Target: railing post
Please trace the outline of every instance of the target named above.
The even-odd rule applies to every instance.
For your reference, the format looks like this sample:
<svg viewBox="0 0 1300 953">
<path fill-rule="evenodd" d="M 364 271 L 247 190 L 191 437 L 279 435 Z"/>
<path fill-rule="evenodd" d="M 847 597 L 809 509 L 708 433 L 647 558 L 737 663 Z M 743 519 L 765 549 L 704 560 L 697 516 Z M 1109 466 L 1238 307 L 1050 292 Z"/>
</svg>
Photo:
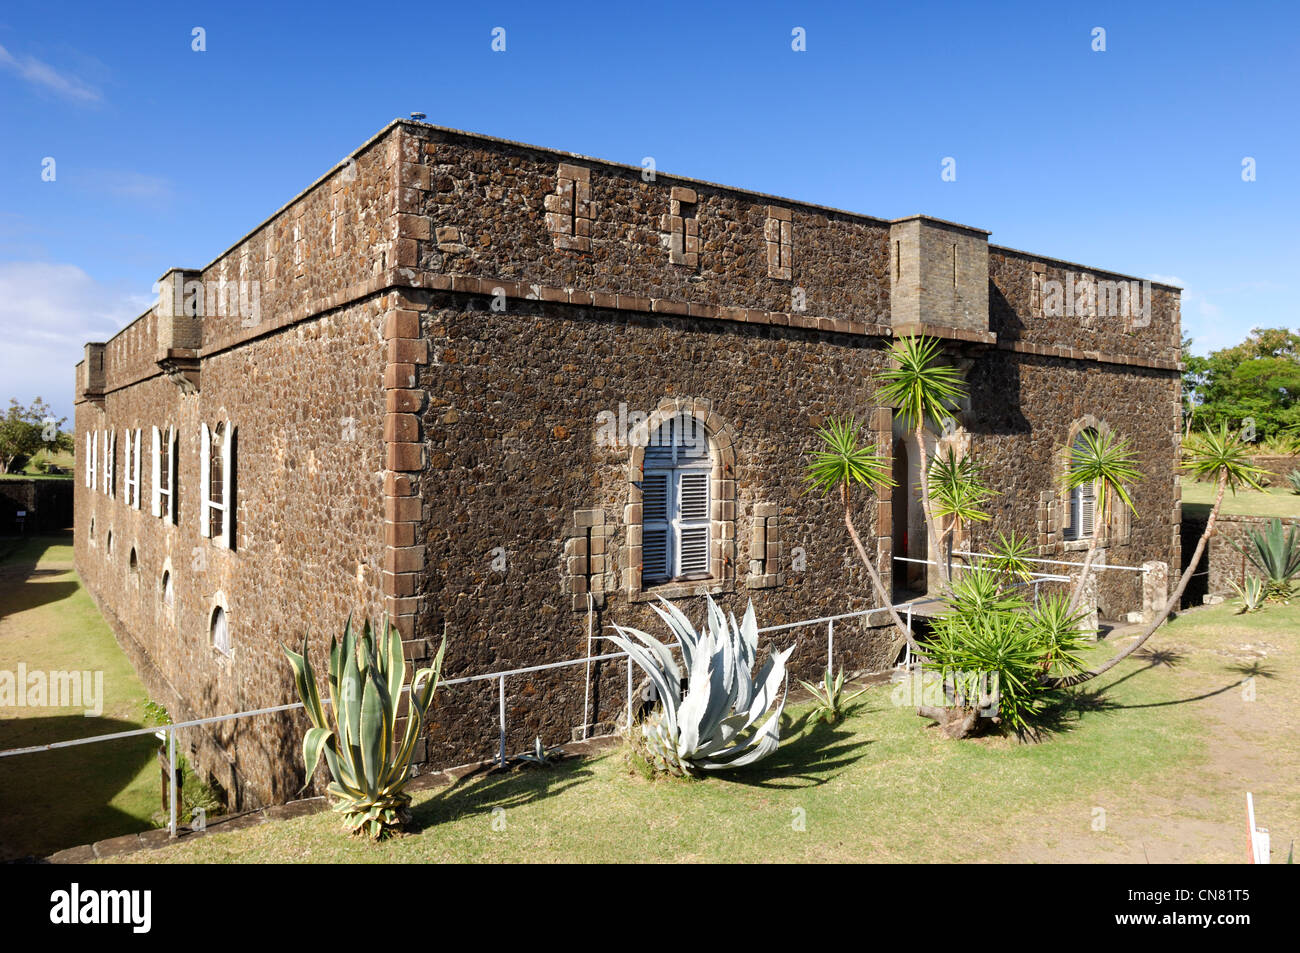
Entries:
<svg viewBox="0 0 1300 953">
<path fill-rule="evenodd" d="M 177 837 L 178 812 L 177 807 L 177 780 L 176 773 L 177 767 L 175 733 L 175 727 L 169 727 L 168 732 L 169 762 L 169 834 L 171 838 Z"/>
<path fill-rule="evenodd" d="M 834 619 L 828 620 L 828 645 L 827 672 L 833 672 L 833 658 L 834 636 Z"/>
<path fill-rule="evenodd" d="M 506 716 L 505 693 L 505 678 L 503 674 L 499 679 L 499 710 L 500 730 L 499 753 L 499 765 L 504 768 L 506 764 Z"/>
<path fill-rule="evenodd" d="M 632 728 L 632 693 L 633 689 L 632 670 L 632 659 L 630 653 L 627 657 L 627 680 L 626 703 L 626 724 L 629 734 Z"/>
<path fill-rule="evenodd" d="M 593 597 L 590 591 L 587 595 L 588 608 L 587 617 L 587 647 L 586 651 L 587 659 L 585 671 L 584 692 L 584 712 L 582 730 L 582 736 L 585 741 L 588 737 L 590 719 L 589 715 L 592 642 Z"/>
</svg>

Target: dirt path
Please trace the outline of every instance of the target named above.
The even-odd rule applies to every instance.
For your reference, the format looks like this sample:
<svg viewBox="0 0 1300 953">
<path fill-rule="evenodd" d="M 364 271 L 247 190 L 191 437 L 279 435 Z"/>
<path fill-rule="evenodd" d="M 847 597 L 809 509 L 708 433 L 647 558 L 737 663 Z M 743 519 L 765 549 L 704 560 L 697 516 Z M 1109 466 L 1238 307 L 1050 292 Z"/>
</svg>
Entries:
<svg viewBox="0 0 1300 953">
<path fill-rule="evenodd" d="M 1300 827 L 1297 781 L 1300 777 L 1300 729 L 1295 712 L 1299 694 L 1293 674 L 1295 632 L 1250 643 L 1227 633 L 1218 647 L 1181 645 L 1175 633 L 1147 644 L 1157 652 L 1170 651 L 1183 658 L 1171 668 L 1175 693 L 1169 703 L 1191 704 L 1209 736 L 1203 760 L 1193 760 L 1175 774 L 1144 785 L 1117 786 L 1033 823 L 1031 836 L 1008 850 L 1006 861 L 1049 863 L 1247 863 L 1246 791 L 1253 791 L 1258 825 L 1272 830 L 1272 863 L 1285 863 L 1290 839 Z M 1117 645 L 1134 636 L 1117 633 Z M 1054 832 L 1048 842 L 1042 839 L 1044 829 Z"/>
</svg>

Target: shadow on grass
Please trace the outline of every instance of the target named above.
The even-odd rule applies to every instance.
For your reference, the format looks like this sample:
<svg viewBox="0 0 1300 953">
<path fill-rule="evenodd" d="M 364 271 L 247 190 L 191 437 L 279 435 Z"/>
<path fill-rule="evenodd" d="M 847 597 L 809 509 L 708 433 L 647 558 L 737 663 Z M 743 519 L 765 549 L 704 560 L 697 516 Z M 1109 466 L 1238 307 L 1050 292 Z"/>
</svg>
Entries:
<svg viewBox="0 0 1300 953">
<path fill-rule="evenodd" d="M 835 777 L 860 756 L 871 742 L 845 726 L 845 719 L 832 725 L 819 720 L 811 723 L 811 710 L 794 719 L 787 715 L 782 715 L 782 743 L 776 752 L 754 765 L 715 773 L 718 779 L 758 787 L 776 789 L 794 789 L 820 786 Z M 849 705 L 845 712 L 846 717 L 858 714 L 863 704 Z"/>
<path fill-rule="evenodd" d="M 148 816 L 134 816 L 112 805 L 119 795 L 132 784 L 142 768 L 157 758 L 158 742 L 148 735 L 90 745 L 37 752 L 0 759 L 0 860 L 10 860 L 29 855 L 45 855 L 61 849 L 110 837 L 151 829 Z M 6 719 L 0 720 L 0 750 L 140 728 L 139 724 L 112 718 L 88 718 L 78 715 Z M 156 789 L 161 800 L 161 768 Z"/>
<path fill-rule="evenodd" d="M 439 790 L 434 796 L 412 808 L 413 819 L 409 829 L 414 834 L 469 814 L 489 813 L 496 808 L 508 809 L 520 807 L 558 795 L 592 778 L 594 774 L 580 757 L 564 759 L 549 767 L 512 767 L 504 769 L 486 766 L 462 777 L 448 787 Z"/>
</svg>

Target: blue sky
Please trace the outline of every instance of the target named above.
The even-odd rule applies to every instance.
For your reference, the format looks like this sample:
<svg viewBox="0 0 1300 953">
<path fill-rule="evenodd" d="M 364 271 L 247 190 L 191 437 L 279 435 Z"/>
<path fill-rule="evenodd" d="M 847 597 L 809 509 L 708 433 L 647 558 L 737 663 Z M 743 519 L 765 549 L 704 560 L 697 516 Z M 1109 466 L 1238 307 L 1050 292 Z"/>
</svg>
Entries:
<svg viewBox="0 0 1300 953">
<path fill-rule="evenodd" d="M 1294 326 L 1300 241 L 1296 229 L 1300 8 L 1293 4 L 804 4 L 431 4 L 59 3 L 7 0 L 0 15 L 0 398 L 45 396 L 61 414 L 71 414 L 72 370 L 85 340 L 104 340 L 150 304 L 153 281 L 171 266 L 203 266 L 394 117 L 422 110 L 431 122 L 635 164 L 653 155 L 658 169 L 885 217 L 921 212 L 989 229 L 995 243 L 1184 285 L 1183 319 L 1198 352 L 1235 343 L 1253 326 Z M 943 158 L 956 159 L 956 181 L 941 181 Z M 490 49 L 496 26 L 506 28 L 506 52 Z M 795 26 L 806 31 L 806 52 L 790 49 Z M 206 30 L 206 51 L 191 50 L 194 27 Z M 1256 161 L 1256 181 L 1242 181 L 1243 158 Z M 45 157 L 55 159 L 55 181 L 41 180 Z M 1105 28 L 1105 52 L 1092 50 L 1095 27 Z"/>
</svg>

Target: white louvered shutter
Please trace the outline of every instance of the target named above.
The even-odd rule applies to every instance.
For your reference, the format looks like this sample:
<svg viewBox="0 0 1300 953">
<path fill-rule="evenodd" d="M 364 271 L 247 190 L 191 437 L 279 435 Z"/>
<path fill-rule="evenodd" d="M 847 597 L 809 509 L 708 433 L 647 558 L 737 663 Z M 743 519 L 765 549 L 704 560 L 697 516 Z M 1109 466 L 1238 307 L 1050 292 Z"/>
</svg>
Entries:
<svg viewBox="0 0 1300 953">
<path fill-rule="evenodd" d="M 132 433 L 129 429 L 124 431 L 124 450 L 123 459 L 124 487 L 123 502 L 129 508 L 132 504 L 132 493 L 133 487 L 132 483 L 133 469 L 132 452 L 133 448 Z"/>
<path fill-rule="evenodd" d="M 153 426 L 151 432 L 151 515 L 155 517 L 159 516 L 161 512 L 161 486 L 160 482 L 161 470 L 160 464 L 161 444 L 161 435 L 157 426 Z"/>
<path fill-rule="evenodd" d="M 642 486 L 642 582 L 669 578 L 669 506 L 670 474 L 666 472 L 646 473 Z"/>
<path fill-rule="evenodd" d="M 167 434 L 167 464 L 165 477 L 167 489 L 167 503 L 164 515 L 174 525 L 176 521 L 176 457 L 178 445 L 174 427 L 168 427 Z"/>
<path fill-rule="evenodd" d="M 130 504 L 134 509 L 139 509 L 141 502 L 141 485 L 140 481 L 141 469 L 141 431 L 138 427 L 133 434 L 129 435 L 132 442 L 132 488 Z"/>
<path fill-rule="evenodd" d="M 1093 535 L 1095 528 L 1095 511 L 1096 507 L 1095 490 L 1093 484 L 1086 484 L 1080 488 L 1080 518 L 1079 525 L 1081 538 L 1088 538 Z"/>
<path fill-rule="evenodd" d="M 93 464 L 92 434 L 88 432 L 85 435 L 85 447 L 83 452 L 84 474 L 84 485 L 89 488 L 92 484 Z"/>
<path fill-rule="evenodd" d="M 206 423 L 203 423 L 201 433 L 200 462 L 200 502 L 199 511 L 201 536 L 210 537 L 209 518 L 210 488 L 210 461 L 212 449 L 211 433 Z"/>
<path fill-rule="evenodd" d="M 234 501 L 231 494 L 233 462 L 232 452 L 235 436 L 235 429 L 228 420 L 223 428 L 223 441 L 220 449 L 222 465 L 222 502 L 224 509 L 222 521 L 221 545 L 225 548 L 231 548 L 232 540 L 232 527 L 234 511 Z"/>
<path fill-rule="evenodd" d="M 685 471 L 678 474 L 678 519 L 679 557 L 677 563 L 677 575 L 690 575 L 707 574 L 709 570 L 709 485 L 710 475 L 708 471 Z"/>
</svg>

